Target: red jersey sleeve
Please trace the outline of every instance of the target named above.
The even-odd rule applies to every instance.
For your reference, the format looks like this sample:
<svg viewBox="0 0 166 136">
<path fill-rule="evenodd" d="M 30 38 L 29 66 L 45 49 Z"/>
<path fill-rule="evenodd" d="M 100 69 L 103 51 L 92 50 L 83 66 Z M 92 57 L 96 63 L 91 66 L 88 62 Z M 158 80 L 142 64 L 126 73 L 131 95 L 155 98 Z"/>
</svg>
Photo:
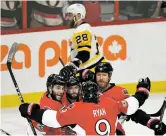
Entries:
<svg viewBox="0 0 166 136">
<path fill-rule="evenodd" d="M 117 102 L 118 110 L 120 114 L 121 112 L 125 114 L 127 113 L 128 107 L 128 102 L 124 100 L 122 101 Z"/>
<path fill-rule="evenodd" d="M 119 101 L 118 103 L 118 107 L 119 111 L 125 114 L 129 115 L 133 114 L 137 111 L 139 107 L 139 103 L 137 99 L 136 98 L 131 96 L 131 97 L 128 98 L 122 101 Z"/>
<path fill-rule="evenodd" d="M 114 93 L 115 93 L 113 97 L 115 100 L 120 101 L 121 101 L 131 96 L 129 95 L 127 90 L 124 88 L 117 86 L 115 86 L 115 88 Z"/>
</svg>

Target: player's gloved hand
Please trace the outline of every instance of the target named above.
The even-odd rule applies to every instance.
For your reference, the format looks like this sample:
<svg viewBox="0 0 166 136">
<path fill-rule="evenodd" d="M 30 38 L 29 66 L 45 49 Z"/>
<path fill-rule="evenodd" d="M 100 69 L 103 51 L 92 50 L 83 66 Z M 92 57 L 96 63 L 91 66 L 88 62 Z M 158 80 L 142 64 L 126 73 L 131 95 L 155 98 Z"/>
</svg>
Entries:
<svg viewBox="0 0 166 136">
<path fill-rule="evenodd" d="M 32 104 L 27 103 L 23 103 L 25 104 L 22 104 L 19 106 L 19 110 L 21 114 L 22 117 L 28 118 L 33 115 L 34 112 L 38 109 L 40 109 L 40 106 L 38 104 L 30 103 Z"/>
<path fill-rule="evenodd" d="M 75 76 L 78 70 L 80 65 L 82 62 L 82 61 L 76 58 L 74 60 L 73 58 L 73 62 L 72 60 L 68 65 L 61 69 L 59 74 L 62 76 L 64 76 L 66 79 L 67 81 L 71 76 Z"/>
<path fill-rule="evenodd" d="M 65 135 L 76 135 L 76 132 L 74 131 L 69 127 L 64 127 L 60 128 L 64 131 L 65 131 Z"/>
<path fill-rule="evenodd" d="M 85 69 L 82 73 L 82 79 L 85 81 L 95 81 L 95 73 L 93 72 L 89 69 Z"/>
<path fill-rule="evenodd" d="M 79 68 L 80 64 L 82 64 L 82 61 L 77 58 L 75 58 L 67 65 L 70 65 L 74 67 L 76 71 L 77 72 Z"/>
<path fill-rule="evenodd" d="M 67 81 L 71 76 L 75 76 L 76 72 L 75 66 L 74 68 L 72 65 L 68 65 L 66 66 L 60 70 L 59 75 L 63 76 Z"/>
<path fill-rule="evenodd" d="M 140 93 L 138 92 L 144 93 L 144 95 L 146 98 L 147 99 L 148 98 L 151 86 L 151 82 L 149 78 L 148 77 L 144 79 L 142 78 L 140 79 L 138 83 L 136 93 Z"/>
<path fill-rule="evenodd" d="M 157 135 L 162 135 L 166 134 L 166 125 L 163 123 L 160 124 L 160 120 L 158 119 L 152 118 L 154 119 L 150 119 L 147 124 L 147 125 L 149 128 L 154 130 L 156 136 Z"/>
</svg>

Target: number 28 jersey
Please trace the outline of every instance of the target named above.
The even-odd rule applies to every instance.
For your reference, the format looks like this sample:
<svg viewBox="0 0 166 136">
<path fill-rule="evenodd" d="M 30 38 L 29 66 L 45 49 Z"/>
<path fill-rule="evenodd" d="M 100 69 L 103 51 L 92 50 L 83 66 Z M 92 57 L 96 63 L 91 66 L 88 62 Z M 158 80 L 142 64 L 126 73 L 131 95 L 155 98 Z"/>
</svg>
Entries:
<svg viewBox="0 0 166 136">
<path fill-rule="evenodd" d="M 92 67 L 94 65 L 98 62 L 103 58 L 103 54 L 102 56 L 101 51 L 98 43 L 94 34 L 92 30 L 92 27 L 87 23 L 83 23 L 77 27 L 74 32 L 71 39 L 72 43 L 71 48 L 71 59 L 73 60 L 77 55 L 80 51 L 86 51 L 90 53 L 90 55 L 89 60 L 88 60 L 80 65 L 80 70 Z"/>
</svg>

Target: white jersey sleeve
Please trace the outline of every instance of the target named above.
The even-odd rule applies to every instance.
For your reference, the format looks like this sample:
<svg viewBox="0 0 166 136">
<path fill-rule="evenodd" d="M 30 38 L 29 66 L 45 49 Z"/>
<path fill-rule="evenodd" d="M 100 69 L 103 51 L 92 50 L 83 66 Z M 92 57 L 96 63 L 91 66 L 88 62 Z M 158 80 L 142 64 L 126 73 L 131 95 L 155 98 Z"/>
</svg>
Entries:
<svg viewBox="0 0 166 136">
<path fill-rule="evenodd" d="M 121 112 L 125 113 L 127 115 L 131 115 L 135 113 L 138 109 L 139 107 L 139 103 L 137 99 L 135 97 L 131 96 L 132 97 L 127 98 L 120 102 L 120 106 L 119 107 L 121 108 L 119 108 Z"/>
</svg>

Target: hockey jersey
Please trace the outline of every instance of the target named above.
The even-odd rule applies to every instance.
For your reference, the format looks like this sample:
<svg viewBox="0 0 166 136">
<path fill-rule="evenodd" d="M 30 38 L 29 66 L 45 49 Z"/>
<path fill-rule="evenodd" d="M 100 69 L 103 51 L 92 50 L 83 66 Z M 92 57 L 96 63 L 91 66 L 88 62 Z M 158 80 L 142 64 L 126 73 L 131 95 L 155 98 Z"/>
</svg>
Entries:
<svg viewBox="0 0 166 136">
<path fill-rule="evenodd" d="M 78 124 L 79 126 L 85 130 L 85 134 L 88 135 L 114 135 L 115 133 L 117 123 L 117 119 L 118 115 L 122 112 L 128 115 L 130 115 L 134 113 L 138 108 L 138 101 L 133 97 L 131 97 L 123 101 L 118 102 L 113 100 L 112 99 L 103 97 L 104 98 L 100 98 L 100 102 L 97 104 L 93 103 L 79 102 L 74 103 L 65 110 L 63 110 L 59 112 L 51 110 L 47 110 L 43 115 L 42 119 L 42 123 L 48 126 L 56 128 L 69 124 Z"/>
<path fill-rule="evenodd" d="M 90 53 L 90 56 L 88 60 L 84 62 L 80 65 L 79 70 L 86 69 L 86 68 L 90 69 L 93 68 L 93 64 L 94 65 L 100 61 L 104 59 L 100 48 L 95 35 L 90 24 L 86 23 L 83 23 L 77 27 L 74 32 L 71 39 L 72 44 L 71 45 L 71 60 L 72 60 L 77 56 L 79 52 L 84 51 L 86 51 Z M 79 60 L 81 58 L 80 56 Z M 85 55 L 84 57 L 86 57 Z"/>
<path fill-rule="evenodd" d="M 34 126 L 37 130 L 37 131 L 39 134 L 54 135 L 74 135 L 75 133 L 75 132 L 71 130 L 71 129 L 67 127 L 57 128 L 53 128 L 45 126 L 42 124 L 38 123 L 34 121 L 32 121 Z M 62 110 L 64 107 L 65 109 L 64 105 L 65 104 L 63 104 L 60 102 L 53 100 L 52 99 L 47 97 L 47 93 L 45 93 L 42 97 L 40 101 L 40 108 L 43 109 L 51 109 L 55 110 L 59 111 L 57 110 Z M 64 103 L 66 104 L 68 102 Z"/>
</svg>

